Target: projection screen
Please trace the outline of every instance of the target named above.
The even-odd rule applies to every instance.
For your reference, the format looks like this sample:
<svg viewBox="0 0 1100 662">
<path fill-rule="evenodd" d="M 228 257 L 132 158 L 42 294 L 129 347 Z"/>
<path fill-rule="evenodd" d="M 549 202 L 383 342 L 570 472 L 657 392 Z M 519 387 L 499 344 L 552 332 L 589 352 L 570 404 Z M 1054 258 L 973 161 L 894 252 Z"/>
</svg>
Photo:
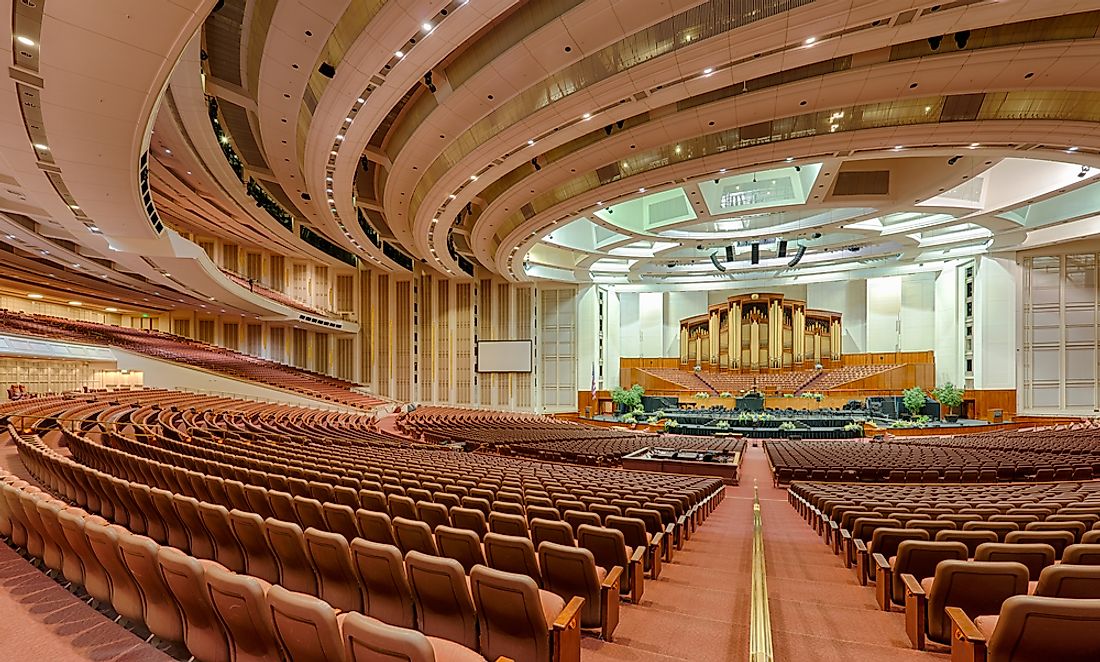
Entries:
<svg viewBox="0 0 1100 662">
<path fill-rule="evenodd" d="M 487 340 L 477 342 L 477 372 L 482 373 L 516 372 L 529 373 L 533 371 L 533 345 L 531 340 L 509 340 L 491 341 Z"/>
</svg>

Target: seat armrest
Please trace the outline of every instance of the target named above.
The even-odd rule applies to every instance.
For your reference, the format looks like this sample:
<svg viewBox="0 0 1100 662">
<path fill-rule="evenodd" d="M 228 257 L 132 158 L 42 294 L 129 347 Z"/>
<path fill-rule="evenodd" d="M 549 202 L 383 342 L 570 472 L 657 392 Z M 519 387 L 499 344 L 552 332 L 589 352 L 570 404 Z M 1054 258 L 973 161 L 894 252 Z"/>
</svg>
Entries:
<svg viewBox="0 0 1100 662">
<path fill-rule="evenodd" d="M 568 629 L 572 623 L 575 628 L 579 622 L 579 614 L 585 602 L 584 598 L 575 595 L 553 621 L 552 627 L 556 630 L 561 630 Z"/>
<path fill-rule="evenodd" d="M 500 657 L 496 658 L 494 662 L 514 662 L 513 658 L 509 658 L 504 656 L 498 656 Z"/>
<path fill-rule="evenodd" d="M 857 553 L 866 553 L 867 551 L 866 545 L 862 539 L 853 539 Z"/>
<path fill-rule="evenodd" d="M 879 553 L 873 553 L 872 558 L 876 568 L 886 570 L 892 570 L 887 559 L 883 555 Z"/>
<path fill-rule="evenodd" d="M 635 549 L 633 554 L 630 558 L 630 564 L 639 563 L 643 561 L 646 551 L 645 547 L 640 546 Z"/>
<path fill-rule="evenodd" d="M 918 650 L 924 650 L 925 646 L 927 610 L 927 598 L 919 583 L 913 575 L 907 573 L 900 575 L 906 589 L 905 606 L 906 632 L 913 647 Z"/>
<path fill-rule="evenodd" d="M 614 566 L 606 576 L 601 585 L 601 588 L 617 587 L 621 581 L 621 576 L 623 572 L 623 566 Z"/>
<path fill-rule="evenodd" d="M 947 616 L 951 619 L 954 628 L 958 630 L 959 634 L 968 641 L 973 642 L 980 642 L 984 643 L 986 639 L 985 635 L 978 629 L 976 625 L 964 611 L 957 607 L 946 607 L 945 610 Z"/>
<path fill-rule="evenodd" d="M 861 586 L 866 586 L 869 579 L 869 575 L 872 571 L 869 555 L 865 544 L 862 539 L 853 539 L 855 550 L 855 563 L 859 581 Z"/>
<path fill-rule="evenodd" d="M 964 611 L 956 607 L 946 607 L 945 612 L 952 622 L 950 638 L 951 658 L 952 662 L 987 662 L 987 641 L 984 635 Z"/>
<path fill-rule="evenodd" d="M 893 569 L 886 558 L 880 553 L 873 553 L 871 556 L 873 560 L 876 584 L 875 586 L 877 603 L 882 611 L 891 611 L 891 607 L 893 600 Z"/>
<path fill-rule="evenodd" d="M 914 595 L 925 596 L 925 594 L 917 579 L 911 574 L 906 573 L 901 575 L 902 581 L 906 588 L 907 594 Z"/>
<path fill-rule="evenodd" d="M 652 536 L 650 543 L 650 547 L 658 547 L 661 543 L 664 536 L 664 532 L 658 532 Z"/>
</svg>

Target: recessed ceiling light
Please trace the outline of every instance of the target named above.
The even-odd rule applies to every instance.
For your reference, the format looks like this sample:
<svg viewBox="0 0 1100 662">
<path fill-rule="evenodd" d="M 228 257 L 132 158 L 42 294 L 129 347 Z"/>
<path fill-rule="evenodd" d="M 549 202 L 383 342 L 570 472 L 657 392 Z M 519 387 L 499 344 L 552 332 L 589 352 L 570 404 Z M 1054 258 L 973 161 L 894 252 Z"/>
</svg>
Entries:
<svg viewBox="0 0 1100 662">
<path fill-rule="evenodd" d="M 972 149 L 976 148 L 980 146 L 980 143 L 974 142 L 969 145 L 970 148 Z"/>
<path fill-rule="evenodd" d="M 42 299 L 43 295 L 35 293 L 31 293 L 27 295 L 28 298 L 33 299 Z"/>
<path fill-rule="evenodd" d="M 49 147 L 47 145 L 40 143 L 35 143 L 34 146 L 36 149 L 44 151 L 49 151 Z"/>
<path fill-rule="evenodd" d="M 69 205 L 71 209 L 76 210 L 80 209 L 81 208 L 77 205 L 75 204 L 71 204 Z"/>
<path fill-rule="evenodd" d="M 1065 151 L 1070 152 L 1074 152 L 1078 150 L 1079 148 L 1076 146 L 1071 146 Z"/>
<path fill-rule="evenodd" d="M 187 174 L 190 175 L 192 174 L 192 171 L 187 171 Z"/>
<path fill-rule="evenodd" d="M 712 74 L 714 70 L 711 66 L 703 70 L 703 72 L 706 75 Z"/>
<path fill-rule="evenodd" d="M 893 149 L 896 151 L 901 151 L 903 148 L 903 146 L 901 145 L 896 145 Z"/>
<path fill-rule="evenodd" d="M 471 181 L 475 181 L 478 179 L 477 175 L 471 175 L 470 178 Z"/>
<path fill-rule="evenodd" d="M 34 46 L 35 42 L 27 36 L 20 35 L 15 38 L 19 43 L 25 46 Z"/>
<path fill-rule="evenodd" d="M 78 307 L 83 305 L 82 302 L 76 301 L 68 301 L 67 304 L 71 306 L 76 306 Z"/>
<path fill-rule="evenodd" d="M 533 139 L 529 139 L 527 142 L 528 145 L 534 145 L 535 141 Z"/>
<path fill-rule="evenodd" d="M 591 118 L 591 113 L 587 113 L 587 112 L 582 115 L 582 119 L 587 120 Z"/>
<path fill-rule="evenodd" d="M 399 58 L 403 58 L 405 54 L 400 50 L 394 52 L 395 57 Z"/>
<path fill-rule="evenodd" d="M 431 31 L 433 27 L 431 23 L 425 22 L 421 26 L 424 31 L 427 32 Z"/>
<path fill-rule="evenodd" d="M 110 313 L 118 312 L 118 308 L 112 307 L 106 307 L 108 308 L 104 308 L 105 312 L 112 312 Z"/>
<path fill-rule="evenodd" d="M 804 45 L 808 46 L 814 44 L 816 41 L 816 37 L 811 36 L 811 37 L 806 38 L 804 41 Z"/>
<path fill-rule="evenodd" d="M 166 148 L 167 149 L 164 149 L 165 154 L 169 155 L 173 154 L 171 150 Z"/>
<path fill-rule="evenodd" d="M 792 162 L 794 161 L 794 157 L 788 157 L 784 160 L 787 162 Z"/>
<path fill-rule="evenodd" d="M 644 193 L 646 189 L 644 188 L 646 187 L 640 187 L 639 190 L 640 193 Z"/>
</svg>

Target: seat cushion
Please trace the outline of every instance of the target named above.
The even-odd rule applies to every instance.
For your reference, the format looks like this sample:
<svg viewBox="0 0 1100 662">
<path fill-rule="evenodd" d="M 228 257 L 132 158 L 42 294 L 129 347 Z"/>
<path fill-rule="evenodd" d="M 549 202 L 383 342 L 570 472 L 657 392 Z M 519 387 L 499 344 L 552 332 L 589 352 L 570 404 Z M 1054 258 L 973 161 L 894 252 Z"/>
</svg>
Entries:
<svg viewBox="0 0 1100 662">
<path fill-rule="evenodd" d="M 984 615 L 976 617 L 975 624 L 979 630 L 983 633 L 987 640 L 991 637 L 996 627 L 999 617 L 998 615 Z"/>
<path fill-rule="evenodd" d="M 539 594 L 541 605 L 548 628 L 551 627 L 554 621 L 557 617 L 565 608 L 565 601 L 559 596 L 546 590 L 539 589 Z"/>
<path fill-rule="evenodd" d="M 603 568 L 599 566 L 596 566 L 596 572 L 598 581 L 601 585 L 607 577 L 608 571 Z"/>
<path fill-rule="evenodd" d="M 892 570 L 895 567 L 897 556 L 892 556 L 888 558 L 888 563 Z"/>
<path fill-rule="evenodd" d="M 435 655 L 436 662 L 484 662 L 484 658 L 478 653 L 455 642 L 434 637 L 427 637 Z"/>
<path fill-rule="evenodd" d="M 926 595 L 930 593 L 934 581 L 934 577 L 927 577 L 919 581 L 922 589 Z"/>
</svg>

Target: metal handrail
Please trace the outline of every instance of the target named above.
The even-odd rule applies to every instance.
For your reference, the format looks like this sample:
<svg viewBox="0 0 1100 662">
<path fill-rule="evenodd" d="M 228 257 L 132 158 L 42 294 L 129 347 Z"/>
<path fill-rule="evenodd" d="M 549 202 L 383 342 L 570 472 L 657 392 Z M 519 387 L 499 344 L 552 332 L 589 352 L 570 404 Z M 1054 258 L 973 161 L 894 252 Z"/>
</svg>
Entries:
<svg viewBox="0 0 1100 662">
<path fill-rule="evenodd" d="M 750 662 L 771 662 L 773 658 L 770 616 L 768 601 L 761 510 L 757 480 L 754 480 L 753 513 L 753 551 L 752 562 L 749 658 Z"/>
</svg>

